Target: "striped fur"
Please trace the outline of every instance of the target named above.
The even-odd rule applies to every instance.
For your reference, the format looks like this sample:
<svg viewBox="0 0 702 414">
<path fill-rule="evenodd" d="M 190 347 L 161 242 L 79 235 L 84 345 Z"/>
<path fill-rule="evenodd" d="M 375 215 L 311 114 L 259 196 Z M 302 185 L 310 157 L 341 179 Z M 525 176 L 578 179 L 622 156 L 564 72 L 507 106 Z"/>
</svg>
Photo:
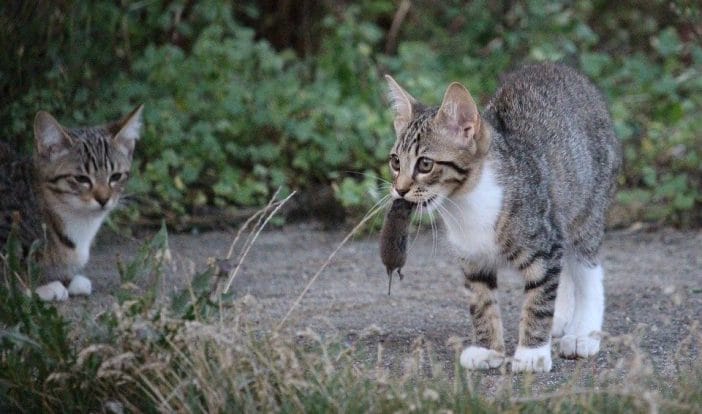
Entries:
<svg viewBox="0 0 702 414">
<path fill-rule="evenodd" d="M 592 342 L 591 336 L 601 328 L 603 294 L 587 292 L 601 292 L 601 270 L 597 256 L 604 232 L 605 215 L 615 189 L 615 179 L 620 167 L 620 151 L 604 101 L 594 86 L 576 71 L 561 65 L 546 64 L 527 67 L 508 75 L 481 115 L 467 89 L 456 83 L 449 86 L 440 107 L 426 108 L 389 78 L 388 83 L 395 113 L 397 139 L 391 151 L 391 167 L 393 174 L 393 196 L 423 205 L 440 214 L 445 224 L 450 245 L 461 260 L 467 286 L 471 293 L 470 312 L 473 320 L 475 346 L 468 348 L 460 359 L 470 368 L 494 367 L 504 351 L 501 321 L 496 297 L 497 269 L 510 267 L 523 275 L 525 297 L 519 329 L 519 341 L 512 370 L 550 370 L 551 333 L 559 282 L 568 263 L 564 288 L 572 299 L 572 309 L 563 301 L 560 307 L 569 311 L 569 316 L 559 319 L 559 333 L 564 335 L 560 353 L 567 357 L 590 356 L 599 348 L 599 340 Z M 588 284 L 588 276 L 598 280 Z"/>
<path fill-rule="evenodd" d="M 37 114 L 34 125 L 36 148 L 33 158 L 16 159 L 12 150 L 2 143 L 0 150 L 0 242 L 4 243 L 8 235 L 13 216 L 19 216 L 19 234 L 26 253 L 35 241 L 40 241 L 42 247 L 36 253 L 46 284 L 39 287 L 36 292 L 44 299 L 64 300 L 72 290 L 73 294 L 90 294 L 90 281 L 82 275 L 75 284 L 70 283 L 87 262 L 92 241 L 108 213 L 117 206 L 129 176 L 135 142 L 139 135 L 142 107 L 140 106 L 122 120 L 102 126 L 79 128 L 64 128 L 49 114 L 43 111 Z"/>
</svg>

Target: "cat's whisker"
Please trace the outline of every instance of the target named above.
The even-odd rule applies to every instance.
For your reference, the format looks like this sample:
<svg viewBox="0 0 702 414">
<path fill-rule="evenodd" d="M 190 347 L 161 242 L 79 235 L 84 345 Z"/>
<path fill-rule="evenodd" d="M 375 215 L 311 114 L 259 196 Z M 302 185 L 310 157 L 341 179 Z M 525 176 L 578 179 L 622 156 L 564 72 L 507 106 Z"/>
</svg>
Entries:
<svg viewBox="0 0 702 414">
<path fill-rule="evenodd" d="M 363 219 L 370 216 L 377 214 L 377 212 L 388 207 L 391 203 L 391 194 L 387 194 L 378 200 L 374 205 L 369 208 L 368 212 L 364 215 Z"/>
<path fill-rule="evenodd" d="M 390 203 L 391 194 L 388 193 L 371 206 L 363 217 L 363 219 L 364 219 L 375 214 L 381 209 L 386 208 Z"/>
<path fill-rule="evenodd" d="M 430 214 L 430 218 L 432 225 L 433 248 L 433 256 L 436 256 L 438 248 L 438 238 L 439 236 L 438 223 L 435 216 L 433 212 L 431 213 Z"/>
<path fill-rule="evenodd" d="M 463 211 L 463 207 L 461 206 L 449 197 L 444 195 L 436 194 L 436 196 L 440 197 L 440 200 L 442 203 L 446 201 L 448 202 L 460 212 L 462 213 Z"/>
<path fill-rule="evenodd" d="M 462 224 L 452 213 L 442 206 L 438 206 L 437 211 L 441 217 L 444 222 L 446 226 L 454 226 L 458 227 L 459 231 L 462 233 L 464 233 Z"/>
<path fill-rule="evenodd" d="M 432 193 L 432 196 L 437 197 L 436 208 L 438 212 L 440 210 L 442 218 L 446 216 L 451 219 L 451 223 L 459 227 L 460 231 L 464 232 L 462 221 L 457 218 L 455 214 L 444 205 L 444 202 L 447 201 L 453 205 L 458 211 L 459 215 L 463 215 L 463 208 L 456 203 L 448 197 L 441 195 L 437 193 Z M 444 221 L 447 222 L 447 220 Z"/>
<path fill-rule="evenodd" d="M 346 169 L 345 173 L 360 175 L 374 179 L 382 182 L 386 184 L 392 185 L 392 182 L 389 181 L 377 175 L 362 172 L 347 170 Z"/>
<path fill-rule="evenodd" d="M 442 214 L 442 218 L 444 218 L 444 221 L 448 223 L 450 221 L 452 225 L 456 225 L 462 233 L 465 233 L 463 226 L 463 222 L 457 218 L 455 214 L 449 210 L 446 206 L 442 205 L 444 200 L 448 200 L 454 202 L 447 197 L 443 196 L 437 196 L 441 198 L 439 199 L 440 203 L 437 203 L 437 210 Z M 459 210 L 459 214 L 463 213 L 459 206 L 455 205 Z"/>
<path fill-rule="evenodd" d="M 418 238 L 420 231 L 421 226 L 420 225 L 421 221 L 421 217 L 423 213 L 423 207 L 422 203 L 418 203 L 417 206 L 417 211 L 416 216 L 419 220 L 415 220 L 416 226 L 417 227 L 416 231 L 415 236 L 412 241 L 408 248 L 408 252 L 411 251 L 415 244 Z"/>
</svg>

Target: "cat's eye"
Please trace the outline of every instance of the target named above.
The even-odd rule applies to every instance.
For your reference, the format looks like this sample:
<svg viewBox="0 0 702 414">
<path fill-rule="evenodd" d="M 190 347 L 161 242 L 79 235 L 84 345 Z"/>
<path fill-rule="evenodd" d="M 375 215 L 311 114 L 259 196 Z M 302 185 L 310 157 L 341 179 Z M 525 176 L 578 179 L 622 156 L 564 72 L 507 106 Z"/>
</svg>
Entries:
<svg viewBox="0 0 702 414">
<path fill-rule="evenodd" d="M 123 175 L 122 173 L 116 172 L 118 173 L 113 173 L 110 177 L 110 183 L 114 183 L 119 181 L 122 179 Z"/>
<path fill-rule="evenodd" d="M 75 177 L 74 175 L 74 180 L 80 184 L 91 185 L 92 185 L 92 181 L 91 180 L 88 176 L 84 175 L 76 175 Z"/>
<path fill-rule="evenodd" d="M 431 171 L 434 165 L 434 161 L 431 159 L 425 157 L 421 157 L 417 162 L 416 167 L 418 172 L 421 173 L 427 173 Z"/>
<path fill-rule="evenodd" d="M 394 154 L 392 154 L 390 158 L 390 164 L 391 168 L 395 171 L 399 171 L 400 167 L 400 160 L 398 156 Z"/>
</svg>

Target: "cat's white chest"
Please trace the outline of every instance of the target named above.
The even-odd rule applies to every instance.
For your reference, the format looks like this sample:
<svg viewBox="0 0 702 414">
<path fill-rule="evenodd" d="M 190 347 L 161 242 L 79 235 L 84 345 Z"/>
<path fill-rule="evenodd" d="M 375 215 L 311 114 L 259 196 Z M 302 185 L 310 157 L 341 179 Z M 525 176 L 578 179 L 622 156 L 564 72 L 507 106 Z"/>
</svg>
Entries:
<svg viewBox="0 0 702 414">
<path fill-rule="evenodd" d="M 72 214 L 60 214 L 64 225 L 64 231 L 66 235 L 75 245 L 74 261 L 75 265 L 82 267 L 86 265 L 89 259 L 91 244 L 104 219 L 107 214 L 102 213 L 98 214 L 83 216 L 79 216 Z"/>
<path fill-rule="evenodd" d="M 486 164 L 480 179 L 475 188 L 468 193 L 451 198 L 443 203 L 448 213 L 442 215 L 447 231 L 448 240 L 452 247 L 459 256 L 465 259 L 483 262 L 497 262 L 499 255 L 495 226 L 502 206 L 503 191 L 497 182 L 490 164 Z"/>
</svg>

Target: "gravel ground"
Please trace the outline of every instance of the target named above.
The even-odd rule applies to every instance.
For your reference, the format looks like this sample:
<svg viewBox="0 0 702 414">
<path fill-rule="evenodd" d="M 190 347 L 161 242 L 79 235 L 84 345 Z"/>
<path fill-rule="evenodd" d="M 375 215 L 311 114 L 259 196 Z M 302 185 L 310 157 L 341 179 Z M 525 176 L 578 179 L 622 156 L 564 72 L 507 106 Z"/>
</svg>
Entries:
<svg viewBox="0 0 702 414">
<path fill-rule="evenodd" d="M 421 231 L 411 243 L 403 281 L 394 280 L 392 294 L 387 296 L 387 277 L 378 255 L 377 239 L 363 236 L 353 239 L 342 248 L 311 287 L 285 326 L 292 331 L 309 327 L 327 336 L 333 335 L 348 343 L 356 342 L 367 351 L 367 359 L 375 361 L 378 344 L 384 348 L 383 361 L 391 372 L 401 373 L 402 363 L 412 352 L 416 339 L 421 337 L 438 364 L 451 373 L 457 358 L 448 338 L 459 338 L 466 344 L 471 335 L 466 294 L 461 273 L 451 257 L 429 231 Z M 555 346 L 553 372 L 533 376 L 537 389 L 549 389 L 572 379 L 583 384 L 593 378 L 620 370 L 623 359 L 635 364 L 636 349 L 650 360 L 654 374 L 675 379 L 679 372 L 676 363 L 689 364 L 700 349 L 686 350 L 676 355 L 682 341 L 702 314 L 702 230 L 684 232 L 666 228 L 652 231 L 630 229 L 608 233 L 602 251 L 607 297 L 604 330 L 615 339 L 606 340 L 597 358 L 579 362 L 557 358 Z M 263 330 L 269 329 L 278 322 L 346 234 L 341 231 L 324 231 L 311 224 L 299 224 L 261 233 L 233 284 L 237 296 L 251 295 L 262 313 L 256 316 Z M 93 281 L 94 295 L 87 299 L 74 299 L 60 306 L 65 313 L 80 318 L 96 314 L 115 300 L 111 294 L 119 284 L 115 263 L 118 258 L 127 259 L 134 255 L 140 242 L 105 232 L 94 246 L 91 262 L 85 272 Z M 183 286 L 193 269 L 203 267 L 208 257 L 224 257 L 234 237 L 232 232 L 211 232 L 197 235 L 174 235 L 169 238 L 174 264 L 164 285 L 168 289 Z M 499 289 L 508 353 L 515 349 L 523 286 L 517 276 L 506 274 L 499 277 Z M 506 381 L 517 383 L 522 379 L 503 375 L 499 369 L 478 376 L 481 386 L 494 389 Z M 634 345 L 621 345 L 630 335 Z"/>
</svg>

